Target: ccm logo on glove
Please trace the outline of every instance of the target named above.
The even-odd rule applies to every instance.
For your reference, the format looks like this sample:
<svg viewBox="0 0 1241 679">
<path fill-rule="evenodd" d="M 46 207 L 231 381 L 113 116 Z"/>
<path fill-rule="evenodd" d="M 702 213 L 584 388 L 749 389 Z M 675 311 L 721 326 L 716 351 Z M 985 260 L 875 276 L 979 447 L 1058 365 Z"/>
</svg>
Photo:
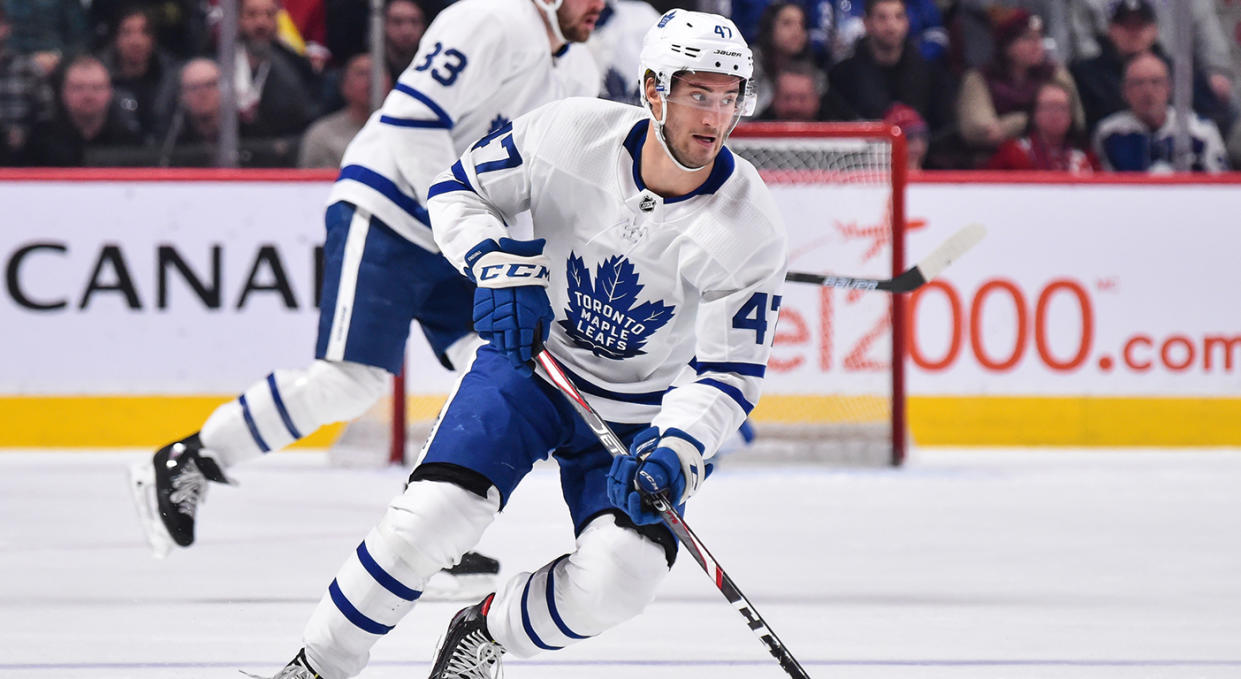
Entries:
<svg viewBox="0 0 1241 679">
<path fill-rule="evenodd" d="M 550 272 L 547 266 L 525 263 L 510 263 L 479 266 L 478 283 L 485 286 L 489 282 L 504 278 L 523 278 L 550 279 Z"/>
</svg>

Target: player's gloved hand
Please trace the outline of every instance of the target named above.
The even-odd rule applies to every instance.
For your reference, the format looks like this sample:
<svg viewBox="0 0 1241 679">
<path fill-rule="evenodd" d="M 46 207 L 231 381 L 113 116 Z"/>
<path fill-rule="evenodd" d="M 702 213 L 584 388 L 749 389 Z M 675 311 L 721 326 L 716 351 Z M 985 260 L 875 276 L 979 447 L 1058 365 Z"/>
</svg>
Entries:
<svg viewBox="0 0 1241 679">
<path fill-rule="evenodd" d="M 520 241 L 502 237 L 498 242 L 488 239 L 474 248 L 466 255 L 466 271 L 478 286 L 474 296 L 473 321 L 479 335 L 507 357 L 516 370 L 527 376 L 532 374 L 531 362 L 538 342 L 547 337 L 554 315 L 546 290 L 549 280 L 550 260 L 542 254 L 545 240 Z"/>
<path fill-rule="evenodd" d="M 607 481 L 608 497 L 612 504 L 625 512 L 638 525 L 658 523 L 661 519 L 646 497 L 664 492 L 673 505 L 679 507 L 692 495 L 711 470 L 711 466 L 703 461 L 703 446 L 691 436 L 677 429 L 669 429 L 661 436 L 657 427 L 650 427 L 638 433 L 632 442 L 629 455 L 614 457 Z"/>
</svg>

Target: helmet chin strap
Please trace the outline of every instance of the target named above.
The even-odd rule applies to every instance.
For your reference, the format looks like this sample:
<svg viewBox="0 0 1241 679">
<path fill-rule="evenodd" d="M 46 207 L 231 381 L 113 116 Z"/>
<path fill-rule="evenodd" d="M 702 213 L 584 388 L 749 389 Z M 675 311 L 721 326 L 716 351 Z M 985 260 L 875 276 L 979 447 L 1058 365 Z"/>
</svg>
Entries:
<svg viewBox="0 0 1241 679">
<path fill-rule="evenodd" d="M 665 127 L 668 104 L 662 92 L 659 96 L 661 104 L 661 116 L 656 120 L 648 100 L 647 106 L 654 128 L 656 138 L 668 157 L 671 159 L 675 166 L 684 171 L 689 172 L 698 172 L 706 169 L 707 165 L 696 167 L 690 167 L 680 162 L 671 149 L 667 142 L 664 130 Z"/>
<path fill-rule="evenodd" d="M 563 3 L 563 0 L 553 0 L 549 3 L 544 0 L 534 0 L 535 4 L 542 10 L 552 33 L 558 44 L 554 47 L 558 49 L 568 42 L 564 36 L 559 23 L 557 12 L 560 7 Z"/>
</svg>

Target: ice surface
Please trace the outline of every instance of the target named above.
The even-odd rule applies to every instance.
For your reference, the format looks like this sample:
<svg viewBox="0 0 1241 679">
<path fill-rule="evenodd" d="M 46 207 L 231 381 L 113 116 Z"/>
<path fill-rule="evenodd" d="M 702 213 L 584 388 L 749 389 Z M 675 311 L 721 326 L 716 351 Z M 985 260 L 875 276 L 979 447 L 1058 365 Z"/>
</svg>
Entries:
<svg viewBox="0 0 1241 679">
<path fill-rule="evenodd" d="M 718 472 L 692 502 L 687 520 L 813 677 L 819 678 L 1208 678 L 1241 676 L 1241 451 L 930 450 L 917 450 L 906 469 L 852 471 L 797 467 L 736 467 Z M 159 562 L 150 557 L 128 498 L 125 467 L 151 452 L 10 452 L 0 453 L 0 677 L 51 679 L 239 677 L 238 669 L 270 675 L 298 650 L 303 623 L 338 567 L 401 487 L 404 471 L 328 469 L 318 453 L 281 453 L 236 470 L 240 488 L 213 487 L 200 513 L 199 544 Z M 608 633 L 565 650 L 505 665 L 509 679 L 747 677 L 785 676 L 689 557 L 683 554 L 657 600 L 644 615 Z M 572 548 L 572 536 L 553 469 L 535 470 L 479 546 L 502 560 L 505 575 L 535 567 Z M 378 646 L 363 678 L 425 677 L 436 640 L 460 602 L 424 602 Z"/>
</svg>

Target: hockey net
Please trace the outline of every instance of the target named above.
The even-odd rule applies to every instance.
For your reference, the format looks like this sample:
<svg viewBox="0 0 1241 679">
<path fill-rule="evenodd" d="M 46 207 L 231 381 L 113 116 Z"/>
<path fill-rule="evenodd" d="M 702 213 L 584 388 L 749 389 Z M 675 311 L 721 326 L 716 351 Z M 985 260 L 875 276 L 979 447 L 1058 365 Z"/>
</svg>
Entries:
<svg viewBox="0 0 1241 679">
<path fill-rule="evenodd" d="M 751 417 L 756 436 L 750 449 L 735 460 L 810 462 L 833 464 L 896 465 L 904 460 L 906 446 L 903 356 L 904 319 L 903 298 L 885 293 L 841 290 L 788 282 L 785 287 L 773 354 L 768 366 L 764 397 Z M 904 140 L 897 129 L 878 123 L 841 124 L 754 123 L 738 127 L 728 144 L 734 153 L 754 164 L 772 191 L 790 235 L 790 270 L 876 278 L 892 277 L 903 270 L 905 166 Z M 351 465 L 412 462 L 429 432 L 447 389 L 428 394 L 427 372 L 443 372 L 427 353 L 410 358 L 411 378 L 396 378 L 393 394 L 346 428 L 330 455 L 336 464 Z M 415 327 L 410 345 L 422 341 Z M 435 379 L 442 386 L 452 380 Z"/>
</svg>

